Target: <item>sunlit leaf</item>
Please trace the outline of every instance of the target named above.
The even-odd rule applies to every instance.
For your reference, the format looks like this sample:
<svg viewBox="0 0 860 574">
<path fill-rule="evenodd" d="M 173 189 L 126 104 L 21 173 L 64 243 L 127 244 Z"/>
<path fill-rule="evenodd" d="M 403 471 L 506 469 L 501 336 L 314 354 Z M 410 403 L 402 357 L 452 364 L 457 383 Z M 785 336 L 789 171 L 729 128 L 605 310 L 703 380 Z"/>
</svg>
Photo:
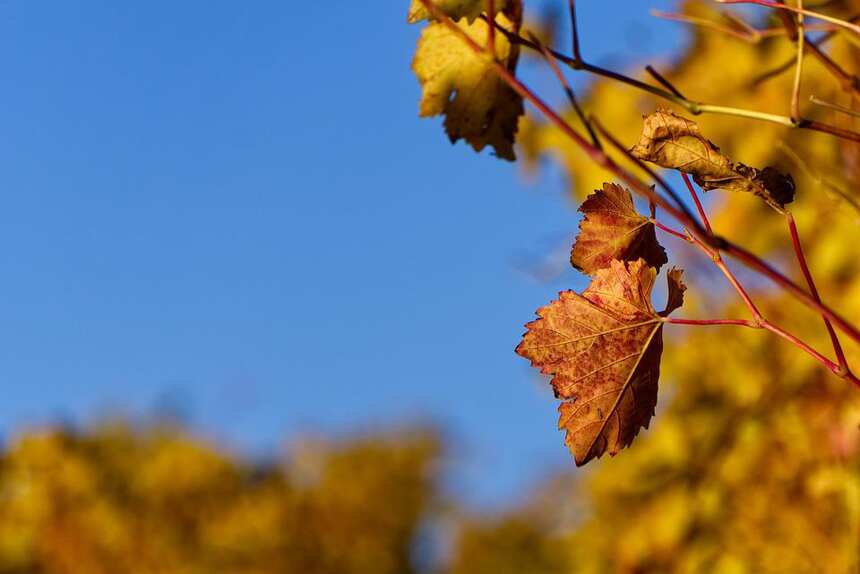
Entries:
<svg viewBox="0 0 860 574">
<path fill-rule="evenodd" d="M 632 261 L 641 258 L 649 265 L 657 269 L 667 262 L 666 253 L 657 241 L 653 223 L 636 211 L 630 192 L 616 184 L 604 183 L 603 188 L 590 195 L 579 209 L 584 215 L 580 225 L 580 232 L 573 246 L 570 260 L 574 267 L 588 274 L 593 274 L 598 270 L 608 267 L 613 259 Z"/>
<path fill-rule="evenodd" d="M 477 152 L 491 145 L 499 157 L 511 161 L 515 159 L 513 146 L 519 119 L 524 111 L 522 98 L 497 76 L 488 54 L 476 55 L 460 37 L 441 23 L 434 22 L 428 25 L 421 33 L 412 67 L 423 88 L 420 110 L 421 117 L 445 115 L 444 127 L 452 143 L 464 138 Z M 519 50 L 498 33 L 495 44 L 497 60 L 503 63 L 512 71 L 516 68 Z M 458 24 L 469 36 L 482 45 L 486 42 L 489 27 L 482 19 L 469 24 L 462 22 Z M 512 28 L 514 24 L 503 15 L 498 15 L 499 23 Z"/>
<path fill-rule="evenodd" d="M 553 376 L 551 383 L 557 397 L 564 400 L 560 407 L 559 428 L 567 431 L 566 442 L 579 466 L 607 451 L 613 455 L 631 443 L 642 427 L 647 427 L 655 409 L 662 344 L 662 320 L 649 301 L 656 273 L 643 259 L 628 263 L 613 260 L 608 267 L 597 271 L 591 284 L 581 295 L 571 291 L 562 292 L 559 298 L 538 311 L 538 319 L 526 325 L 527 331 L 517 351 L 545 374 Z"/>
</svg>

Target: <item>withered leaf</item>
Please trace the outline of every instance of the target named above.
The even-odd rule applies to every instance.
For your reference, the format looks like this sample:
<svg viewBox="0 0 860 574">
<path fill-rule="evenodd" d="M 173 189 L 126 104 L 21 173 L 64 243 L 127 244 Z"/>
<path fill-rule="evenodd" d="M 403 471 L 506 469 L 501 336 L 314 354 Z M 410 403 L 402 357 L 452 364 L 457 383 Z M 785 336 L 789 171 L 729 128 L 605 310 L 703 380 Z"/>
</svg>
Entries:
<svg viewBox="0 0 860 574">
<path fill-rule="evenodd" d="M 477 152 L 488 146 L 493 147 L 497 156 L 512 162 L 515 158 L 513 146 L 520 116 L 524 113 L 523 99 L 498 76 L 488 54 L 475 54 L 457 34 L 440 22 L 432 22 L 421 32 L 412 66 L 423 88 L 419 112 L 421 117 L 445 115 L 444 125 L 451 143 L 464 138 Z M 496 58 L 512 71 L 516 68 L 518 57 L 518 46 L 512 44 L 500 33 L 495 40 Z M 456 24 L 479 44 L 486 43 L 489 26 L 484 20 L 476 20 L 470 24 L 463 20 Z M 516 27 L 504 14 L 498 14 L 498 23 L 508 29 Z"/>
<path fill-rule="evenodd" d="M 734 162 L 720 151 L 718 147 L 702 135 L 696 123 L 667 110 L 659 110 L 646 116 L 640 140 L 631 150 L 632 155 L 640 159 L 652 162 L 662 167 L 679 170 L 692 176 L 694 181 L 706 191 L 718 188 L 727 190 L 752 193 L 760 197 L 769 205 L 782 213 L 785 205 L 793 201 L 795 189 L 794 182 L 790 175 L 785 175 L 770 167 L 760 170 Z"/>
<path fill-rule="evenodd" d="M 611 261 L 608 267 L 597 271 L 590 285 L 581 295 L 571 291 L 562 292 L 557 300 L 538 310 L 538 319 L 527 324 L 527 331 L 516 351 L 544 373 L 552 376 L 551 384 L 557 397 L 561 398 L 559 428 L 566 430 L 566 443 L 580 466 L 608 451 L 612 456 L 631 443 L 642 427 L 647 427 L 656 407 L 659 371 L 662 348 L 662 320 L 651 304 L 650 296 L 657 272 L 642 259 L 631 262 Z M 670 282 L 680 286 L 680 273 L 674 273 Z"/>
<path fill-rule="evenodd" d="M 597 190 L 586 199 L 579 209 L 585 215 L 580 223 L 580 232 L 573 246 L 570 259 L 572 266 L 590 275 L 601 269 L 608 267 L 613 260 L 633 261 L 640 258 L 644 259 L 648 265 L 657 269 L 667 262 L 666 253 L 657 240 L 654 225 L 648 219 L 637 212 L 630 192 L 619 185 L 604 182 L 603 189 Z"/>
</svg>

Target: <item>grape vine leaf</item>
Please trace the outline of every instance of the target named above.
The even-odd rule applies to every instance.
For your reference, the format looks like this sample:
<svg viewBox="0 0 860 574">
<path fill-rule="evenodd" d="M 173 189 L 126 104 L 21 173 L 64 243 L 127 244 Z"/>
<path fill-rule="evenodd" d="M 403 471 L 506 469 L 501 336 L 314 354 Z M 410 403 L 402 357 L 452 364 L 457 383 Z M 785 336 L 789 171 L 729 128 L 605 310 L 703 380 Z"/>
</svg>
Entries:
<svg viewBox="0 0 860 574">
<path fill-rule="evenodd" d="M 784 212 L 784 206 L 794 200 L 795 186 L 792 177 L 770 167 L 760 170 L 735 162 L 720 152 L 718 147 L 702 135 L 696 123 L 667 110 L 658 110 L 644 117 L 644 125 L 640 140 L 631 150 L 632 155 L 640 159 L 652 162 L 662 167 L 676 169 L 693 176 L 694 181 L 706 191 L 719 188 L 726 190 L 753 193 L 779 212 Z"/>
<path fill-rule="evenodd" d="M 632 262 L 612 261 L 608 267 L 597 271 L 590 285 L 581 295 L 571 291 L 561 292 L 559 298 L 537 311 L 538 318 L 526 325 L 527 331 L 516 351 L 544 373 L 552 376 L 551 384 L 557 398 L 562 399 L 558 427 L 566 431 L 566 443 L 579 467 L 608 451 L 612 456 L 631 443 L 642 427 L 647 428 L 656 406 L 660 360 L 662 352 L 662 318 L 653 308 L 650 298 L 657 271 L 641 259 Z M 670 273 L 670 289 L 680 290 L 680 271 Z M 666 309 L 680 302 L 677 293 Z"/>
<path fill-rule="evenodd" d="M 483 12 L 489 12 L 488 0 L 434 0 L 435 5 L 448 16 L 456 21 L 465 18 L 471 23 Z M 416 23 L 420 21 L 432 19 L 432 16 L 423 3 L 419 0 L 412 0 L 407 17 L 408 23 Z M 520 3 L 509 0 L 495 0 L 495 10 L 500 11 L 506 9 L 510 5 Z"/>
<path fill-rule="evenodd" d="M 636 211 L 631 193 L 626 189 L 616 184 L 604 183 L 603 188 L 590 195 L 578 209 L 585 215 L 580 223 L 580 232 L 572 248 L 570 260 L 572 265 L 579 270 L 591 275 L 600 269 L 607 268 L 612 260 L 634 261 L 640 258 L 644 259 L 648 265 L 658 269 L 668 261 L 665 251 L 658 243 L 653 223 Z"/>
<path fill-rule="evenodd" d="M 423 90 L 419 113 L 421 117 L 445 115 L 444 125 L 451 143 L 463 138 L 478 152 L 490 145 L 498 157 L 511 161 L 515 159 L 513 145 L 520 117 L 524 112 L 523 99 L 494 72 L 492 61 L 487 55 L 476 55 L 456 34 L 441 23 L 432 22 L 422 31 L 412 66 Z M 512 71 L 516 68 L 519 50 L 501 34 L 497 34 L 495 42 L 497 59 Z M 456 24 L 477 42 L 483 45 L 486 41 L 489 27 L 485 21 L 477 20 L 470 24 L 463 22 Z M 498 23 L 508 29 L 515 28 L 514 24 L 500 13 Z"/>
</svg>

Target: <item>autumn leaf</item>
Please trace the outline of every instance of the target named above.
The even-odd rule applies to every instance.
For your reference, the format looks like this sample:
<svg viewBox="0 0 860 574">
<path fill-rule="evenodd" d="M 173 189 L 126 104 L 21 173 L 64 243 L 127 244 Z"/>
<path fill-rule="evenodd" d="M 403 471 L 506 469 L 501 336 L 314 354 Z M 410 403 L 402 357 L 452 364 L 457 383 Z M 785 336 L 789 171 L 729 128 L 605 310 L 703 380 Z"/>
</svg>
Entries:
<svg viewBox="0 0 860 574">
<path fill-rule="evenodd" d="M 657 269 L 667 262 L 666 253 L 657 240 L 653 223 L 636 211 L 630 192 L 616 184 L 604 183 L 602 190 L 597 190 L 585 200 L 579 209 L 584 215 L 580 225 L 580 232 L 573 246 L 570 259 L 572 266 L 590 275 L 601 269 L 608 267 L 613 259 L 632 261 L 641 258 L 649 265 Z"/>
<path fill-rule="evenodd" d="M 451 143 L 464 138 L 477 152 L 492 145 L 497 156 L 512 162 L 515 158 L 513 146 L 520 116 L 524 113 L 522 98 L 497 76 L 490 58 L 485 54 L 477 55 L 456 34 L 441 23 L 434 22 L 428 25 L 421 33 L 412 67 L 423 88 L 420 110 L 421 117 L 445 115 L 444 125 Z M 497 59 L 513 71 L 518 61 L 518 48 L 511 45 L 503 35 L 497 34 L 495 43 Z M 481 19 L 469 24 L 461 22 L 457 25 L 478 43 L 486 43 L 489 25 Z M 498 18 L 499 24 L 509 29 L 515 28 L 512 22 L 500 14 Z"/>
<path fill-rule="evenodd" d="M 488 0 L 434 0 L 434 4 L 443 12 L 455 21 L 465 17 L 471 23 L 482 13 L 489 11 Z M 431 19 L 431 15 L 421 0 L 412 0 L 407 18 L 409 23 L 415 23 L 427 19 Z M 519 1 L 515 2 L 510 0 L 495 0 L 495 8 L 499 13 L 515 4 L 519 4 Z"/>
<path fill-rule="evenodd" d="M 694 181 L 706 191 L 719 188 L 726 190 L 752 193 L 760 197 L 769 205 L 782 213 L 786 204 L 793 201 L 795 189 L 794 182 L 790 175 L 785 175 L 770 167 L 760 170 L 734 162 L 720 151 L 718 147 L 702 135 L 696 123 L 667 110 L 659 110 L 644 117 L 644 125 L 640 140 L 630 152 L 637 158 L 655 163 L 665 168 L 676 169 L 693 176 Z"/>
<path fill-rule="evenodd" d="M 608 267 L 597 271 L 591 284 L 581 295 L 571 291 L 561 292 L 559 298 L 538 311 L 538 319 L 526 325 L 527 331 L 516 351 L 544 373 L 552 376 L 551 383 L 557 398 L 561 398 L 559 428 L 566 430 L 566 443 L 580 466 L 608 451 L 612 456 L 629 445 L 642 427 L 647 427 L 655 410 L 662 344 L 662 319 L 649 301 L 656 273 L 642 258 L 632 262 L 612 261 Z M 681 293 L 680 272 L 672 272 L 670 280 Z M 667 308 L 681 302 L 676 291 L 673 297 Z"/>
</svg>

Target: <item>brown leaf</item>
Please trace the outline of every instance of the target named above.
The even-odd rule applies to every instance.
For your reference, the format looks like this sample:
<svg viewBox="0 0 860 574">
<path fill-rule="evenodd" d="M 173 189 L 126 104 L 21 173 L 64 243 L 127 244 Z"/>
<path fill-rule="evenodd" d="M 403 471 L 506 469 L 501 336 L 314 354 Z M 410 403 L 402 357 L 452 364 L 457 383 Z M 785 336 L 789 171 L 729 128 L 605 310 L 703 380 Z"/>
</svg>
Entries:
<svg viewBox="0 0 860 574">
<path fill-rule="evenodd" d="M 793 201 L 795 188 L 791 175 L 783 175 L 770 166 L 761 171 L 735 162 L 720 152 L 719 148 L 700 133 L 697 124 L 668 110 L 659 110 L 646 116 L 640 140 L 631 150 L 632 155 L 642 160 L 649 161 L 666 168 L 675 169 L 693 176 L 694 181 L 706 191 L 719 188 L 731 191 L 750 192 L 760 197 L 777 211 L 784 212 L 784 205 Z"/>
<path fill-rule="evenodd" d="M 559 428 L 567 430 L 566 443 L 580 466 L 608 451 L 612 456 L 631 443 L 642 427 L 647 427 L 656 405 L 660 360 L 662 349 L 662 321 L 649 300 L 656 273 L 642 258 L 630 263 L 612 260 L 609 267 L 597 271 L 591 284 L 581 295 L 571 291 L 561 292 L 559 298 L 537 312 L 539 318 L 526 325 L 527 331 L 516 351 L 544 373 L 552 376 L 552 385 L 557 397 L 564 400 L 560 407 Z M 680 285 L 678 272 L 670 281 Z"/>
<path fill-rule="evenodd" d="M 590 275 L 601 269 L 608 267 L 613 259 L 632 261 L 641 258 L 649 265 L 657 269 L 667 262 L 666 253 L 657 240 L 654 226 L 648 219 L 637 212 L 630 192 L 616 184 L 604 183 L 602 190 L 597 190 L 585 200 L 579 209 L 584 215 L 580 225 L 580 232 L 573 246 L 570 261 L 574 267 Z"/>
<path fill-rule="evenodd" d="M 684 304 L 684 293 L 687 288 L 686 284 L 682 280 L 684 270 L 674 267 L 667 272 L 667 301 L 665 309 L 659 314 L 664 317 L 667 316 Z"/>
</svg>

